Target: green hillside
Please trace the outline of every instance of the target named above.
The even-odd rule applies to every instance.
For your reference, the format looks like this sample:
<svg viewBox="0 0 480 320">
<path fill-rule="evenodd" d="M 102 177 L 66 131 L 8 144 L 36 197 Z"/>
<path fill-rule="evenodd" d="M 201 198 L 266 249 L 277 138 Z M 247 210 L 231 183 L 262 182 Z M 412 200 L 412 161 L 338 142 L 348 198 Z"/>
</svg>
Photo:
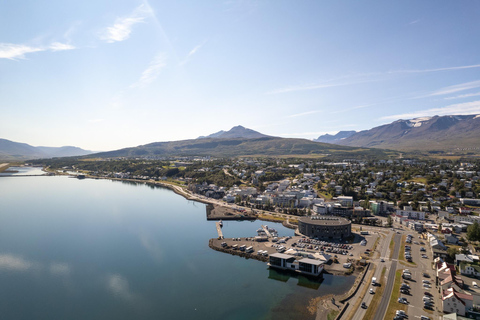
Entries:
<svg viewBox="0 0 480 320">
<path fill-rule="evenodd" d="M 226 139 L 209 138 L 166 142 L 158 142 L 131 148 L 127 148 L 114 151 L 95 154 L 90 156 L 99 157 L 123 157 L 156 156 L 203 156 L 226 157 L 251 156 L 314 156 L 333 155 L 341 157 L 387 157 L 391 154 L 384 150 L 343 146 L 316 142 L 304 139 L 295 139 L 272 137 L 263 137 L 265 138 L 249 139 L 240 138 Z"/>
</svg>

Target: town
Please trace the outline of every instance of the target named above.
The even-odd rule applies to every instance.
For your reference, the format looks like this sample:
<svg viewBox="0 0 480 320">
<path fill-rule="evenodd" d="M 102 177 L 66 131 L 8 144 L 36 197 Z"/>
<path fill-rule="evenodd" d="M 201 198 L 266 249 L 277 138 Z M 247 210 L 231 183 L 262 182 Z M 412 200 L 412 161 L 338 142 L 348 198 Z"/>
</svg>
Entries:
<svg viewBox="0 0 480 320">
<path fill-rule="evenodd" d="M 332 304 L 344 318 L 360 319 L 368 315 L 373 316 L 383 300 L 387 299 L 383 313 L 396 319 L 411 317 L 454 319 L 463 317 L 480 318 L 480 289 L 477 282 L 480 277 L 480 258 L 478 254 L 480 237 L 480 161 L 399 159 L 373 160 L 343 159 L 339 160 L 256 158 L 214 159 L 209 157 L 185 157 L 166 159 L 112 159 L 97 161 L 77 161 L 65 159 L 42 160 L 47 169 L 58 174 L 76 172 L 89 177 L 151 182 L 174 187 L 182 193 L 206 203 L 228 208 L 232 219 L 241 219 L 250 215 L 263 220 L 287 223 L 297 228 L 298 234 L 294 237 L 270 239 L 259 233 L 262 243 L 258 245 L 254 238 L 212 239 L 213 246 L 255 256 L 272 266 L 317 275 L 323 270 L 353 269 L 361 265 L 363 279 L 370 279 L 358 284 L 357 293 L 349 304 Z M 325 229 L 318 233 L 309 232 L 325 222 L 345 226 L 345 230 L 334 234 Z M 349 246 L 348 241 L 354 239 L 363 239 L 361 246 Z M 311 249 L 302 254 L 298 254 L 300 248 Z M 327 261 L 334 260 L 333 267 L 327 267 Z M 41 164 L 39 159 L 31 164 Z M 295 261 L 294 255 L 299 255 L 299 260 Z"/>
</svg>

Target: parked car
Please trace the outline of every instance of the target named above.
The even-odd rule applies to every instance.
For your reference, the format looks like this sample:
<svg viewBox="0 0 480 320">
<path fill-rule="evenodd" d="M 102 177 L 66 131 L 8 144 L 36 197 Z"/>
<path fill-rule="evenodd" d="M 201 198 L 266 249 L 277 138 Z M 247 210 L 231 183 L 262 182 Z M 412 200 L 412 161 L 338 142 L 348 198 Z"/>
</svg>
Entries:
<svg viewBox="0 0 480 320">
<path fill-rule="evenodd" d="M 397 317 L 398 315 L 406 317 L 407 315 L 404 310 L 397 310 L 396 313 Z"/>
<path fill-rule="evenodd" d="M 432 320 L 428 317 L 423 315 L 421 315 L 420 319 L 423 320 Z"/>
<path fill-rule="evenodd" d="M 426 291 L 425 290 L 424 295 L 428 296 L 433 297 L 433 296 L 430 292 Z"/>
<path fill-rule="evenodd" d="M 398 298 L 398 302 L 404 304 L 408 304 L 408 302 L 406 298 Z"/>
<path fill-rule="evenodd" d="M 430 278 L 430 275 L 427 273 L 423 273 L 423 277 L 428 278 Z"/>
</svg>

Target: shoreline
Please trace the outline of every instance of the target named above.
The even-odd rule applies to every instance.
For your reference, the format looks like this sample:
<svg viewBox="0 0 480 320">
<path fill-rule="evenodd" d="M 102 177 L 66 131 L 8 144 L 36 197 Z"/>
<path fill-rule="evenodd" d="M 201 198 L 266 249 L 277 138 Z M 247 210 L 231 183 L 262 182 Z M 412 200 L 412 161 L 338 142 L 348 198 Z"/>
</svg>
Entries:
<svg viewBox="0 0 480 320">
<path fill-rule="evenodd" d="M 1 163 L 0 166 L 0 173 L 5 171 L 6 170 L 10 167 L 10 163 Z"/>
<path fill-rule="evenodd" d="M 341 310 L 348 306 L 348 302 L 358 289 L 363 280 L 358 281 L 361 277 L 363 279 L 369 268 L 367 267 L 362 270 L 356 270 L 350 275 L 338 270 L 324 270 L 323 273 L 339 276 L 355 276 L 354 284 L 345 292 L 341 294 L 321 294 L 312 300 L 308 308 L 316 320 L 326 320 L 329 312 L 336 309 L 341 315 Z M 199 202 L 204 204 L 229 208 L 229 204 L 223 204 L 214 199 L 204 199 L 194 195 L 180 186 L 160 181 L 129 179 L 116 178 L 96 177 L 87 175 L 86 178 L 93 179 L 103 179 L 115 181 L 126 181 L 147 184 L 166 188 L 183 197 L 187 200 Z M 212 249 L 216 251 L 233 255 L 248 259 L 252 259 L 266 263 L 269 259 L 266 257 L 235 250 L 219 247 L 214 245 L 215 238 L 210 238 L 208 246 Z M 273 218 L 272 213 L 263 211 L 262 210 L 261 215 L 256 214 L 256 219 L 264 221 L 279 223 L 290 229 L 296 229 L 297 227 L 289 222 L 289 218 L 296 218 L 295 216 L 282 219 L 277 219 Z M 341 306 L 331 302 L 332 297 L 341 303 Z M 272 218 L 264 216 L 269 214 Z M 72 177 L 76 176 L 67 174 Z"/>
</svg>

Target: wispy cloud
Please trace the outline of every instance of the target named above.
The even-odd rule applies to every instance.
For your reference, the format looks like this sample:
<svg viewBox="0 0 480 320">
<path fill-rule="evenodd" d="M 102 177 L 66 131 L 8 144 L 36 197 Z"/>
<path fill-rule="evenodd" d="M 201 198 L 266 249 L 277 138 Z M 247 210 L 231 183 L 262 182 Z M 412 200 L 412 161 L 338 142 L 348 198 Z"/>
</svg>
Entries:
<svg viewBox="0 0 480 320">
<path fill-rule="evenodd" d="M 286 117 L 288 118 L 301 117 L 302 116 L 314 114 L 321 112 L 320 110 L 315 110 L 313 111 L 304 112 L 295 114 L 293 114 Z"/>
<path fill-rule="evenodd" d="M 425 73 L 434 72 L 445 71 L 460 70 L 465 69 L 480 68 L 480 63 L 475 65 L 458 66 L 452 67 L 437 68 L 431 69 L 419 69 L 403 70 L 399 70 L 389 71 L 388 74 L 410 73 Z"/>
<path fill-rule="evenodd" d="M 446 87 L 443 88 L 433 92 L 427 95 L 428 96 L 437 96 L 451 94 L 458 92 L 472 89 L 480 87 L 480 80 L 475 80 L 477 81 L 473 81 L 460 84 Z"/>
<path fill-rule="evenodd" d="M 417 23 L 421 20 L 419 19 L 412 21 L 408 23 L 408 25 L 412 25 Z"/>
<path fill-rule="evenodd" d="M 14 59 L 24 59 L 26 54 L 35 52 L 44 51 L 45 49 L 46 48 L 27 46 L 29 45 L 18 44 L 4 43 L 0 43 L 0 58 L 16 60 Z"/>
<path fill-rule="evenodd" d="M 478 93 L 473 93 L 460 95 L 451 97 L 446 97 L 443 99 L 447 100 L 450 100 L 466 98 L 478 96 L 480 96 L 480 92 L 476 92 Z"/>
<path fill-rule="evenodd" d="M 166 62 L 166 56 L 164 53 L 160 53 L 152 60 L 147 68 L 147 69 L 142 72 L 142 75 L 138 81 L 130 86 L 132 88 L 138 87 L 142 87 L 152 82 L 157 78 L 160 73 L 161 70 L 167 65 Z"/>
<path fill-rule="evenodd" d="M 50 50 L 54 51 L 58 51 L 71 50 L 75 49 L 75 46 L 66 43 L 54 42 L 49 47 Z"/>
<path fill-rule="evenodd" d="M 447 115 L 457 115 L 480 114 L 480 100 L 475 101 L 457 104 L 453 104 L 448 106 L 423 110 L 416 111 L 408 113 L 398 114 L 387 116 L 381 117 L 380 120 L 388 120 L 409 119 L 416 118 L 424 116 Z"/>
<path fill-rule="evenodd" d="M 201 48 L 208 42 L 206 41 L 204 41 L 204 42 L 194 47 L 188 54 L 184 60 L 180 62 L 180 65 L 184 65 L 189 62 L 192 56 Z"/>
<path fill-rule="evenodd" d="M 278 89 L 267 92 L 267 94 L 278 94 L 291 92 L 302 91 L 314 90 L 318 89 L 334 87 L 343 86 L 349 85 L 355 83 L 359 83 L 357 82 L 349 82 L 345 83 L 339 83 L 333 84 L 329 83 L 315 84 L 310 84 L 295 86 L 291 86 Z"/>
<path fill-rule="evenodd" d="M 354 110 L 362 109 L 367 107 L 376 105 L 378 104 L 368 104 L 364 105 L 360 105 L 345 109 L 333 111 L 330 112 L 330 114 L 342 113 Z"/>
<path fill-rule="evenodd" d="M 474 65 L 470 65 L 449 67 L 429 69 L 420 69 L 396 70 L 385 72 L 377 72 L 358 74 L 354 74 L 346 75 L 319 83 L 290 86 L 266 92 L 266 94 L 278 94 L 292 92 L 312 90 L 344 86 L 365 83 L 383 81 L 395 75 L 404 74 L 416 74 L 446 71 L 451 71 L 476 68 L 480 68 L 480 64 L 476 64 Z"/>
<path fill-rule="evenodd" d="M 103 30 L 100 34 L 100 39 L 105 41 L 108 43 L 123 41 L 129 38 L 132 31 L 133 26 L 139 23 L 144 22 L 145 19 L 151 12 L 149 7 L 143 4 L 138 7 L 129 15 L 125 17 L 120 17 L 116 19 L 113 25 Z"/>
<path fill-rule="evenodd" d="M 30 53 L 46 51 L 56 51 L 71 50 L 76 48 L 72 45 L 58 42 L 53 42 L 52 44 L 45 46 L 33 46 L 22 44 L 0 43 L 0 58 L 15 60 L 20 59 L 25 59 L 25 55 Z"/>
</svg>

